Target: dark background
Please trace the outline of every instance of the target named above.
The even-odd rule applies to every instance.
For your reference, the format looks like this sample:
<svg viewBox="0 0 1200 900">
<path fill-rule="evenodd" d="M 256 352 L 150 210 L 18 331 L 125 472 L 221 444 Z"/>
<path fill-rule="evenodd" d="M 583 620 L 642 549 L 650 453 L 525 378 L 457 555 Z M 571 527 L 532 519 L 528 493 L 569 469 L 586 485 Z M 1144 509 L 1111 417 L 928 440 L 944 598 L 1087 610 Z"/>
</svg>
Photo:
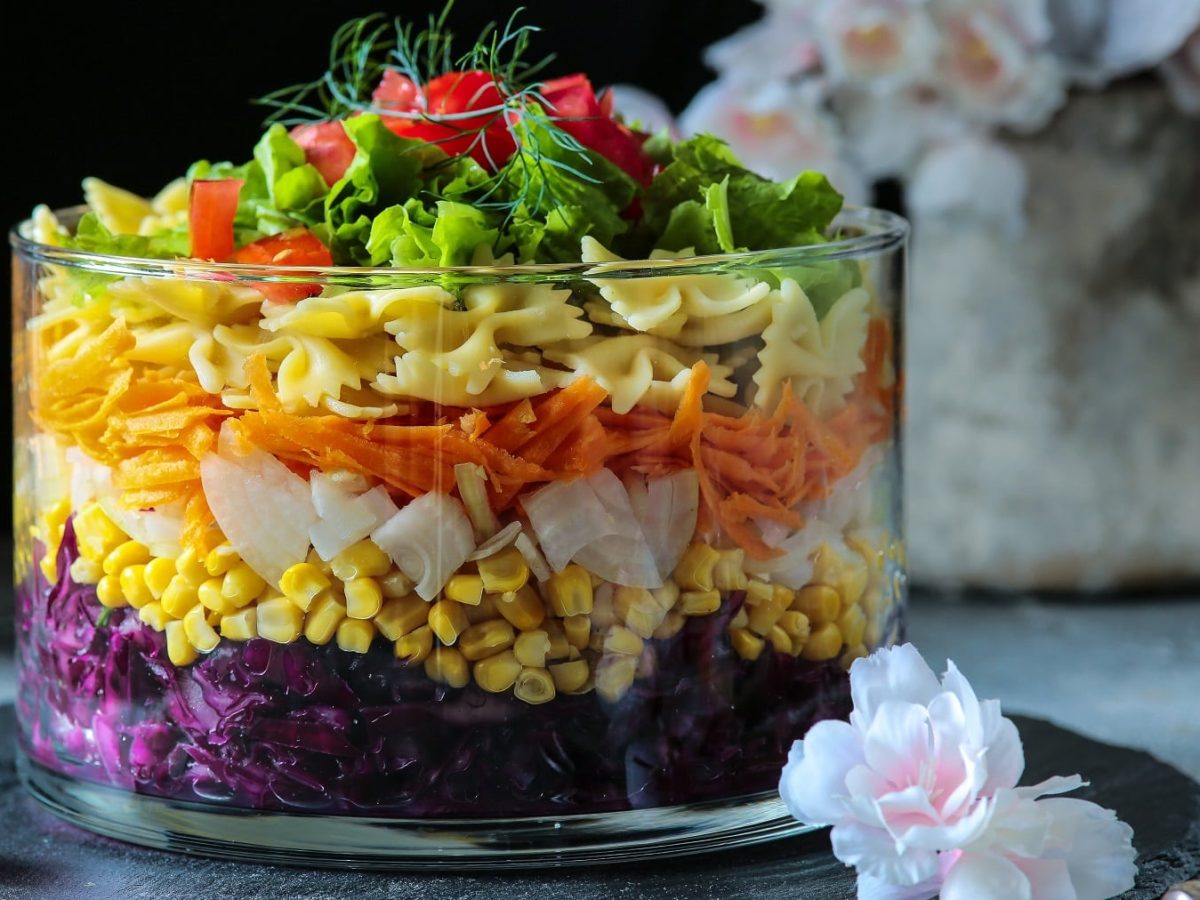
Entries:
<svg viewBox="0 0 1200 900">
<path fill-rule="evenodd" d="M 149 196 L 200 158 L 246 161 L 261 132 L 265 109 L 248 102 L 281 86 L 317 79 L 327 67 L 329 39 L 341 22 L 377 11 L 423 21 L 442 1 L 398 3 L 335 2 L 163 4 L 107 3 L 64 5 L 46 2 L 10 5 L 0 28 L 0 62 L 6 76 L 6 176 L 0 198 L 5 229 L 26 217 L 38 202 L 57 208 L 82 202 L 80 180 L 91 175 Z M 597 86 L 619 82 L 639 84 L 662 96 L 677 113 L 712 75 L 701 61 L 703 47 L 761 16 L 761 7 L 749 0 L 629 0 L 587 3 L 528 0 L 522 21 L 542 26 L 529 57 L 558 54 L 546 76 L 586 71 Z M 506 18 L 516 4 L 458 0 L 449 23 L 466 50 L 487 21 Z M 9 394 L 4 391 L 0 422 L 0 495 L 9 496 Z M 0 566 L 11 548 L 9 506 L 0 515 Z M 11 612 L 0 593 L 0 635 L 8 628 Z M 9 256 L 5 252 L 3 278 L 9 283 Z"/>
</svg>

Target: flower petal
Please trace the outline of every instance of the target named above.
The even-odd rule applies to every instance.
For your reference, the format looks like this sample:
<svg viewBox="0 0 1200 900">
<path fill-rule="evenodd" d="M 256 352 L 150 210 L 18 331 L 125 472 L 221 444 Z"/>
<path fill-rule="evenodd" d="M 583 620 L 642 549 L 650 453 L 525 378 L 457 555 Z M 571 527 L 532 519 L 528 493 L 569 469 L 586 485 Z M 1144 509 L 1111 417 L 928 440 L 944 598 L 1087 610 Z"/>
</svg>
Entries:
<svg viewBox="0 0 1200 900">
<path fill-rule="evenodd" d="M 868 766 L 898 789 L 918 783 L 922 769 L 933 757 L 932 737 L 928 711 L 923 705 L 897 700 L 886 700 L 877 706 L 863 739 L 863 756 Z"/>
<path fill-rule="evenodd" d="M 1017 787 L 1013 790 L 1017 795 L 1027 799 L 1035 799 L 1046 795 L 1067 793 L 1089 784 L 1083 780 L 1079 774 L 1069 776 L 1053 776 L 1037 784 L 1030 786 Z"/>
<path fill-rule="evenodd" d="M 1132 845 L 1133 830 L 1117 818 L 1114 812 L 1087 801 L 1068 798 L 1050 798 L 1036 804 L 1050 814 L 1050 824 L 1042 859 L 1061 859 L 1066 863 L 1078 900 L 1100 900 L 1121 894 L 1133 886 L 1137 874 L 1136 853 Z"/>
<path fill-rule="evenodd" d="M 901 852 L 886 831 L 853 823 L 835 825 L 830 836 L 834 855 L 845 864 L 856 867 L 860 874 L 866 874 L 898 886 L 912 886 L 935 877 L 939 871 L 937 853 L 930 851 L 911 849 Z"/>
<path fill-rule="evenodd" d="M 993 813 L 987 832 L 978 841 L 986 847 L 999 852 L 1033 858 L 1041 856 L 1045 845 L 1051 817 L 1043 806 L 1013 790 L 998 791 L 993 800 Z"/>
<path fill-rule="evenodd" d="M 914 825 L 907 830 L 895 834 L 896 838 L 906 847 L 944 851 L 968 846 L 985 838 L 989 831 L 993 813 L 994 804 L 988 797 L 977 802 L 963 815 L 932 825 Z"/>
<path fill-rule="evenodd" d="M 835 824 L 846 816 L 845 799 L 849 792 L 846 785 L 846 774 L 863 760 L 861 737 L 845 722 L 825 719 L 811 727 L 803 740 L 794 743 L 780 781 L 780 794 L 792 815 L 806 824 L 817 825 Z"/>
<path fill-rule="evenodd" d="M 891 884 L 881 879 L 860 873 L 857 879 L 857 900 L 930 900 L 938 895 L 941 885 L 941 878 L 937 877 L 921 882 L 915 885 L 902 887 Z"/>
<path fill-rule="evenodd" d="M 941 894 L 941 900 L 1032 900 L 1031 884 L 1025 874 L 1011 861 L 999 855 L 985 852 L 968 852 L 962 854 L 946 874 Z"/>
<path fill-rule="evenodd" d="M 1027 859 L 1013 856 L 1010 861 L 1022 871 L 1030 882 L 1032 895 L 1038 900 L 1079 900 L 1079 896 L 1072 884 L 1067 865 L 1061 860 Z"/>
<path fill-rule="evenodd" d="M 851 689 L 854 711 L 851 717 L 852 723 L 861 723 L 864 732 L 873 719 L 880 704 L 890 700 L 926 705 L 940 692 L 940 686 L 935 675 L 913 645 L 904 644 L 892 648 L 879 650 L 867 657 L 855 661 L 850 672 Z"/>
</svg>

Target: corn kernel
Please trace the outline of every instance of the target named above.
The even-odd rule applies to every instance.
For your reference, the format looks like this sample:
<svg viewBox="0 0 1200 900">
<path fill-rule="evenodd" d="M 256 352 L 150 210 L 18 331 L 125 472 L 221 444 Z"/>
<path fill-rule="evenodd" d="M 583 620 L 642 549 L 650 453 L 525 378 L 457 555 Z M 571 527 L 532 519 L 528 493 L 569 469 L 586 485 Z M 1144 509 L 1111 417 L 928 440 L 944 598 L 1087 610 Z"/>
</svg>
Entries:
<svg viewBox="0 0 1200 900">
<path fill-rule="evenodd" d="M 521 673 L 523 668 L 510 649 L 475 662 L 473 668 L 473 675 L 480 688 L 491 693 L 501 693 L 512 687 Z"/>
<path fill-rule="evenodd" d="M 472 625 L 502 617 L 495 600 L 498 595 L 483 594 L 479 604 L 474 606 L 468 605 L 464 607 L 469 621 Z"/>
<path fill-rule="evenodd" d="M 324 645 L 331 641 L 339 624 L 346 616 L 346 609 L 337 594 L 331 590 L 322 593 L 314 600 L 305 616 L 304 627 L 304 636 L 313 645 Z"/>
<path fill-rule="evenodd" d="M 752 608 L 745 605 L 739 608 L 731 619 L 729 627 L 734 628 L 746 628 L 749 624 L 748 608 Z"/>
<path fill-rule="evenodd" d="M 466 687 L 470 680 L 470 670 L 467 661 L 459 650 L 452 648 L 436 647 L 425 660 L 424 665 L 427 677 L 436 682 L 456 688 Z"/>
<path fill-rule="evenodd" d="M 668 579 L 661 587 L 653 590 L 652 594 L 656 602 L 665 612 L 674 609 L 678 602 L 681 593 L 678 585 L 673 580 Z"/>
<path fill-rule="evenodd" d="M 364 539 L 336 555 L 329 561 L 333 574 L 344 582 L 360 577 L 378 577 L 386 575 L 393 566 L 387 554 L 369 539 Z"/>
<path fill-rule="evenodd" d="M 664 640 L 672 638 L 680 632 L 686 623 L 686 619 L 684 615 L 677 610 L 671 610 L 665 616 L 662 623 L 655 630 L 652 636 L 656 639 Z"/>
<path fill-rule="evenodd" d="M 765 645 L 764 639 L 745 628 L 730 629 L 729 635 L 731 646 L 743 658 L 749 660 L 756 660 L 761 654 Z"/>
<path fill-rule="evenodd" d="M 597 664 L 594 681 L 596 691 L 606 701 L 615 702 L 621 698 L 633 683 L 638 667 L 638 658 L 633 656 L 614 656 L 604 656 Z"/>
<path fill-rule="evenodd" d="M 364 577 L 351 580 L 344 585 L 344 592 L 347 615 L 353 619 L 367 620 L 372 618 L 381 610 L 383 601 L 383 594 L 378 582 L 371 578 Z"/>
<path fill-rule="evenodd" d="M 258 636 L 277 643 L 286 644 L 296 641 L 300 636 L 303 625 L 303 613 L 289 598 L 281 596 L 256 604 Z"/>
<path fill-rule="evenodd" d="M 683 591 L 680 596 L 679 612 L 685 616 L 692 616 L 709 615 L 716 612 L 720 608 L 721 600 L 720 593 L 716 590 L 709 591 Z"/>
<path fill-rule="evenodd" d="M 307 611 L 316 596 L 331 586 L 330 578 L 311 563 L 305 562 L 292 565 L 282 575 L 279 582 L 279 590 L 302 611 Z"/>
<path fill-rule="evenodd" d="M 556 690 L 565 693 L 571 693 L 579 690 L 586 684 L 590 675 L 590 670 L 586 661 L 582 659 L 549 665 L 548 670 L 555 683 Z"/>
<path fill-rule="evenodd" d="M 235 565 L 241 561 L 240 557 L 237 552 L 227 541 L 215 547 L 206 554 L 204 561 L 205 569 L 209 576 L 216 577 L 224 575 Z"/>
<path fill-rule="evenodd" d="M 613 607 L 619 617 L 629 629 L 643 638 L 649 639 L 667 613 L 648 589 L 620 586 L 613 591 Z"/>
<path fill-rule="evenodd" d="M 118 578 L 112 575 L 104 575 L 96 585 L 96 596 L 102 604 L 109 608 L 116 608 L 126 606 L 127 602 L 120 586 Z"/>
<path fill-rule="evenodd" d="M 181 619 L 194 606 L 198 603 L 198 585 L 190 581 L 182 574 L 176 574 L 171 580 L 161 597 L 160 602 L 164 610 L 174 618 Z"/>
<path fill-rule="evenodd" d="M 204 610 L 204 616 L 205 620 L 209 626 L 215 628 L 218 624 L 223 615 L 216 611 L 209 610 L 201 606 L 202 607 L 196 607 Z"/>
<path fill-rule="evenodd" d="M 585 615 L 593 612 L 594 590 L 590 574 L 581 566 L 571 563 L 560 572 L 552 573 L 546 584 L 546 590 L 551 609 L 555 615 L 563 618 L 575 615 Z"/>
<path fill-rule="evenodd" d="M 208 574 L 202 559 L 198 558 L 196 550 L 192 547 L 186 547 L 175 560 L 176 573 L 184 578 L 195 587 L 208 578 Z"/>
<path fill-rule="evenodd" d="M 835 589 L 824 584 L 809 584 L 796 593 L 792 608 L 805 614 L 812 625 L 820 625 L 833 622 L 837 619 L 841 608 L 841 598 Z"/>
<path fill-rule="evenodd" d="M 220 620 L 219 626 L 221 637 L 237 641 L 245 641 L 258 637 L 257 622 L 257 612 L 255 607 L 247 607 L 228 615 L 223 615 Z"/>
<path fill-rule="evenodd" d="M 306 557 L 305 561 L 316 568 L 323 574 L 327 576 L 332 576 L 333 572 L 330 564 L 321 558 L 315 549 L 310 549 Z"/>
<path fill-rule="evenodd" d="M 461 634 L 470 626 L 463 606 L 452 601 L 436 601 L 430 608 L 428 618 L 429 627 L 442 643 L 447 646 L 453 645 Z"/>
<path fill-rule="evenodd" d="M 102 565 L 79 555 L 71 564 L 69 570 L 71 580 L 76 584 L 85 585 L 97 584 L 104 574 Z M 49 557 L 52 563 L 54 562 L 53 557 Z"/>
<path fill-rule="evenodd" d="M 146 564 L 144 575 L 147 586 L 155 600 L 160 600 L 167 587 L 176 573 L 175 559 L 161 557 L 152 560 Z"/>
<path fill-rule="evenodd" d="M 777 623 L 793 640 L 794 647 L 798 649 L 808 638 L 811 630 L 808 618 L 802 613 L 796 610 L 787 610 L 780 617 Z"/>
<path fill-rule="evenodd" d="M 102 566 L 105 574 L 112 575 L 118 574 L 129 565 L 148 563 L 151 557 L 148 549 L 142 544 L 136 541 L 130 540 L 122 543 L 105 556 Z"/>
<path fill-rule="evenodd" d="M 593 628 L 604 629 L 620 623 L 615 608 L 615 585 L 605 582 L 595 589 L 593 602 L 590 617 Z"/>
<path fill-rule="evenodd" d="M 205 615 L 207 611 L 203 606 L 197 605 L 190 610 L 183 619 L 183 623 L 187 639 L 196 650 L 202 653 L 211 652 L 219 643 L 220 637 L 207 622 Z"/>
<path fill-rule="evenodd" d="M 719 552 L 706 544 L 696 542 L 690 545 L 675 569 L 675 580 L 684 591 L 710 591 L 714 589 L 714 569 L 720 558 Z"/>
<path fill-rule="evenodd" d="M 863 643 L 869 647 L 877 647 L 881 645 L 884 635 L 884 628 L 885 620 L 881 617 L 874 617 L 869 620 L 863 636 Z"/>
<path fill-rule="evenodd" d="M 512 625 L 504 619 L 499 618 L 471 625 L 461 633 L 458 644 L 460 651 L 467 660 L 474 661 L 496 654 L 513 646 L 516 636 Z"/>
<path fill-rule="evenodd" d="M 505 593 L 518 591 L 527 584 L 530 576 L 530 570 L 523 556 L 517 548 L 511 546 L 491 556 L 477 561 L 477 568 L 485 590 L 491 593 Z"/>
<path fill-rule="evenodd" d="M 848 547 L 860 556 L 867 566 L 869 572 L 877 572 L 883 569 L 885 558 L 885 553 L 882 546 L 878 546 L 862 533 L 846 535 L 844 539 Z"/>
<path fill-rule="evenodd" d="M 374 638 L 376 631 L 375 626 L 369 621 L 351 618 L 345 618 L 338 624 L 336 635 L 336 644 L 343 651 L 361 654 L 367 653 Z"/>
<path fill-rule="evenodd" d="M 518 676 L 514 685 L 514 696 L 519 699 L 531 705 L 538 705 L 552 700 L 556 692 L 555 682 L 546 669 L 526 666 Z"/>
<path fill-rule="evenodd" d="M 152 602 L 154 599 L 145 582 L 145 564 L 135 564 L 122 569 L 118 578 L 121 591 L 129 605 L 137 610 Z"/>
<path fill-rule="evenodd" d="M 562 625 L 567 641 L 572 647 L 581 650 L 588 646 L 592 629 L 592 623 L 588 615 L 576 615 L 562 619 Z"/>
<path fill-rule="evenodd" d="M 796 592 L 780 584 L 775 584 L 773 587 L 773 602 L 785 609 L 790 608 L 795 601 Z"/>
<path fill-rule="evenodd" d="M 130 538 L 112 521 L 96 503 L 88 503 L 83 506 L 74 518 L 74 526 L 80 554 L 96 563 L 102 563 L 109 553 Z"/>
<path fill-rule="evenodd" d="M 774 585 L 755 579 L 747 581 L 746 592 L 746 604 L 750 606 L 756 606 L 765 603 L 770 603 L 774 601 L 775 596 Z"/>
<path fill-rule="evenodd" d="M 223 595 L 221 590 L 222 580 L 219 576 L 205 580 L 197 589 L 197 594 L 200 604 L 208 610 L 216 611 L 223 615 L 228 615 L 237 611 L 239 607 Z"/>
<path fill-rule="evenodd" d="M 520 630 L 531 630 L 540 626 L 545 619 L 545 608 L 540 597 L 531 585 L 527 585 L 516 591 L 494 596 L 498 612 L 516 628 Z"/>
<path fill-rule="evenodd" d="M 606 653 L 631 656 L 641 655 L 644 645 L 642 638 L 626 627 L 616 625 L 609 628 L 603 639 L 603 649 Z"/>
<path fill-rule="evenodd" d="M 430 605 L 415 594 L 403 597 L 391 599 L 384 603 L 373 621 L 380 634 L 387 640 L 394 641 L 404 634 L 408 633 L 425 624 L 429 616 Z"/>
<path fill-rule="evenodd" d="M 719 557 L 713 569 L 713 579 L 714 587 L 719 591 L 726 592 L 746 589 L 748 582 L 748 578 L 744 570 L 744 551 L 739 548 L 719 551 Z"/>
<path fill-rule="evenodd" d="M 420 627 L 396 640 L 394 644 L 394 653 L 396 658 L 402 661 L 407 665 L 423 662 L 430 654 L 433 648 L 434 631 L 429 625 Z"/>
<path fill-rule="evenodd" d="M 480 575 L 466 574 L 457 574 L 450 577 L 444 589 L 444 593 L 446 597 L 459 603 L 471 606 L 478 606 L 483 601 L 484 581 Z"/>
<path fill-rule="evenodd" d="M 415 586 L 414 582 L 398 569 L 393 569 L 378 579 L 384 597 L 389 599 L 407 596 L 411 594 Z"/>
<path fill-rule="evenodd" d="M 840 666 L 845 669 L 849 670 L 855 660 L 866 657 L 868 652 L 865 646 L 861 644 L 857 644 L 846 648 L 839 657 L 838 661 Z"/>
<path fill-rule="evenodd" d="M 196 660 L 198 654 L 188 638 L 184 623 L 180 621 L 169 621 L 165 626 L 168 657 L 171 663 L 176 666 L 184 666 L 189 665 Z"/>
<path fill-rule="evenodd" d="M 557 620 L 550 619 L 542 623 L 542 629 L 546 632 L 549 645 L 546 654 L 547 659 L 552 660 L 566 658 L 573 649 L 567 638 L 561 622 Z"/>
<path fill-rule="evenodd" d="M 789 634 L 779 625 L 775 625 L 766 636 L 767 641 L 771 643 L 773 649 L 777 652 L 791 655 L 794 651 L 794 647 L 793 642 Z"/>
<path fill-rule="evenodd" d="M 239 608 L 246 605 L 262 593 L 267 586 L 266 581 L 260 576 L 245 562 L 240 562 L 230 568 L 224 576 L 222 583 L 222 594 Z"/>
<path fill-rule="evenodd" d="M 869 573 L 865 564 L 855 564 L 851 563 L 844 566 L 836 585 L 842 597 L 843 607 L 849 607 L 861 601 L 869 583 Z"/>
<path fill-rule="evenodd" d="M 514 654 L 519 662 L 524 666 L 535 669 L 544 669 L 550 648 L 550 640 L 546 631 L 540 629 L 521 633 L 516 638 L 513 647 Z"/>
<path fill-rule="evenodd" d="M 842 635 L 837 625 L 833 622 L 826 622 L 813 630 L 801 653 L 802 658 L 811 661 L 820 661 L 829 660 L 837 657 L 843 645 Z"/>
<path fill-rule="evenodd" d="M 787 609 L 786 597 L 776 597 L 772 601 L 749 607 L 748 612 L 748 628 L 757 635 L 765 637 L 772 629 Z"/>
<path fill-rule="evenodd" d="M 862 643 L 867 624 L 867 619 L 861 607 L 856 605 L 852 605 L 844 611 L 836 622 L 846 645 L 854 646 Z"/>
<path fill-rule="evenodd" d="M 165 629 L 166 625 L 171 619 L 163 610 L 160 603 L 156 602 L 152 602 L 138 610 L 138 616 L 141 621 L 157 632 L 161 632 Z"/>
<path fill-rule="evenodd" d="M 877 616 L 886 610 L 889 605 L 887 596 L 884 592 L 881 585 L 871 585 L 864 593 L 860 604 L 868 616 Z"/>
</svg>

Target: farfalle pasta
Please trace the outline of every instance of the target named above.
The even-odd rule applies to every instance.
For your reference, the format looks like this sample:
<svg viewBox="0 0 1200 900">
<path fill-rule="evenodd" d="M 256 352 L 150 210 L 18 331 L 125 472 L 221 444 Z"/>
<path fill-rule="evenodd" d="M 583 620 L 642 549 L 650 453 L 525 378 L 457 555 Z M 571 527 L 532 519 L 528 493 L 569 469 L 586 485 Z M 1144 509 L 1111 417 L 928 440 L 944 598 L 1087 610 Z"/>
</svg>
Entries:
<svg viewBox="0 0 1200 900">
<path fill-rule="evenodd" d="M 86 213 L 37 210 L 16 240 L 18 305 L 24 316 L 17 359 L 19 730 L 31 777 L 85 821 L 136 839 L 157 832 L 128 810 L 167 801 L 173 834 L 206 836 L 229 815 L 305 813 L 252 836 L 392 864 L 421 846 L 484 859 L 519 820 L 523 851 L 553 858 L 657 842 L 667 831 L 698 842 L 739 835 L 679 811 L 729 807 L 767 830 L 774 812 L 759 796 L 773 790 L 791 739 L 815 720 L 845 714 L 849 666 L 901 634 L 903 589 L 895 484 L 897 256 L 904 228 L 883 213 L 841 213 L 839 195 L 815 172 L 778 185 L 744 169 L 717 138 L 649 139 L 613 116 L 582 75 L 520 87 L 521 67 L 431 73 L 415 82 L 389 58 L 360 61 L 379 76 L 369 98 L 328 80 L 319 95 L 362 103 L 293 127 L 269 126 L 246 164 L 200 161 L 151 200 L 89 178 Z M 401 840 L 365 847 L 347 819 L 368 814 Z M 76 778 L 126 791 L 123 802 L 94 807 Z M 342 34 L 368 45 L 380 23 Z"/>
</svg>

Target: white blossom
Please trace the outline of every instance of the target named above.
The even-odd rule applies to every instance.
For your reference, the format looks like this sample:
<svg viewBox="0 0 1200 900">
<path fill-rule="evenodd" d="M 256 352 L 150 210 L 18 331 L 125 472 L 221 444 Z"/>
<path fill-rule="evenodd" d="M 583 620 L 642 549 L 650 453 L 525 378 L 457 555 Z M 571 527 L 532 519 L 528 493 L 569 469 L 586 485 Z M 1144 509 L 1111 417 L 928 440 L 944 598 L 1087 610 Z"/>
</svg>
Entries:
<svg viewBox="0 0 1200 900">
<path fill-rule="evenodd" d="M 1027 189 L 1027 176 L 1023 165 L 1009 150 L 996 142 L 977 136 L 969 136 L 932 148 L 916 167 L 908 186 L 908 207 L 914 219 L 935 216 L 956 216 L 968 221 L 993 223 L 1009 234 L 1019 233 L 1024 221 L 1023 207 Z"/>
<path fill-rule="evenodd" d="M 817 4 L 813 18 L 814 30 L 827 76 L 834 85 L 851 84 L 886 93 L 919 82 L 932 74 L 938 43 L 936 30 L 926 10 L 926 0 L 824 0 Z"/>
</svg>

